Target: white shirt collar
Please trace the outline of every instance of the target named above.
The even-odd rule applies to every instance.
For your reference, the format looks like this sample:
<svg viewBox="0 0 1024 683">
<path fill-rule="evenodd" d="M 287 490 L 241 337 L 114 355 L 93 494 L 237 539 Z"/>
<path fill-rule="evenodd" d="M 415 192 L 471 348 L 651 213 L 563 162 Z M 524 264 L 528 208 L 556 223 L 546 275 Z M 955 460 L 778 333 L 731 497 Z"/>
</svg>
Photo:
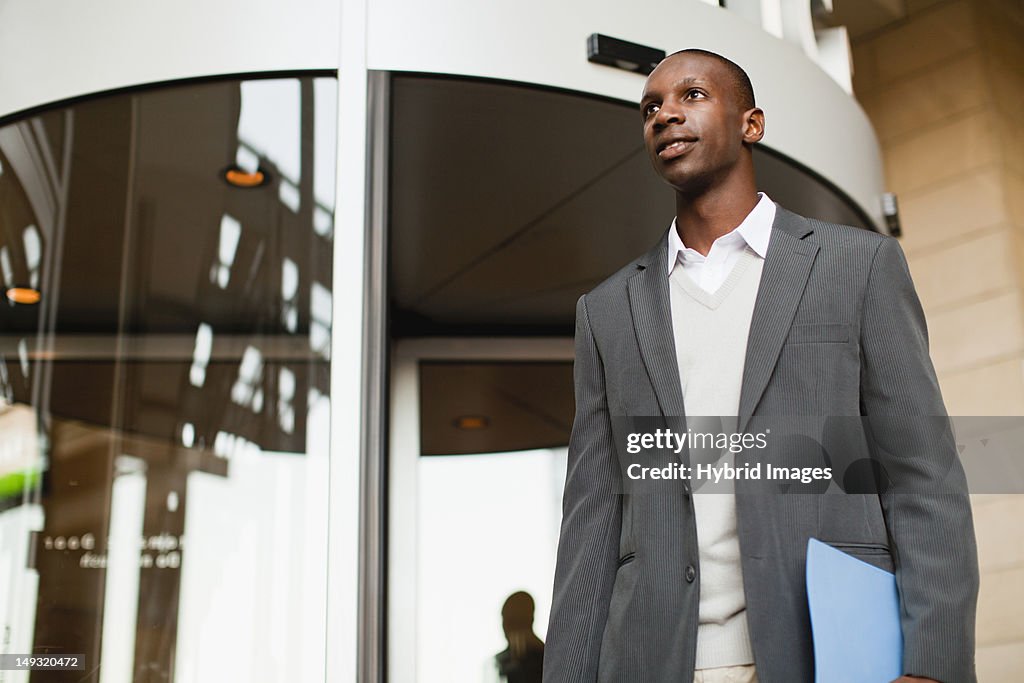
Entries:
<svg viewBox="0 0 1024 683">
<path fill-rule="evenodd" d="M 766 257 L 771 230 L 776 211 L 776 204 L 764 193 L 758 193 L 760 198 L 757 204 L 738 226 L 733 230 L 715 240 L 714 244 L 721 243 L 729 243 L 741 239 L 755 251 L 762 259 Z M 687 248 L 683 243 L 676 228 L 676 222 L 674 218 L 668 236 L 668 253 L 667 272 L 670 274 L 681 255 L 694 251 Z"/>
</svg>

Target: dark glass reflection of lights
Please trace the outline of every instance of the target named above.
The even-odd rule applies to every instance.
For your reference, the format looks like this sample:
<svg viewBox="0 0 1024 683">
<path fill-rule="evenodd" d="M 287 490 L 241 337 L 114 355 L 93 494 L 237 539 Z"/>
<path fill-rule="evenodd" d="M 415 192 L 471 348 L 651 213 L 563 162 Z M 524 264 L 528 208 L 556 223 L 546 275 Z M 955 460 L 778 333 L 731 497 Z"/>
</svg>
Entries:
<svg viewBox="0 0 1024 683">
<path fill-rule="evenodd" d="M 269 183 L 269 174 L 261 168 L 251 172 L 242 169 L 236 165 L 232 165 L 223 170 L 222 177 L 230 186 L 246 189 L 261 187 Z"/>
<path fill-rule="evenodd" d="M 260 656 L 279 660 L 274 639 L 234 623 L 261 588 L 261 575 L 222 592 L 221 576 L 235 578 L 232 567 L 260 567 L 272 557 L 287 557 L 303 584 L 282 573 L 286 600 L 268 603 L 267 624 L 303 630 L 302 615 L 322 604 L 327 569 L 318 554 L 325 542 L 327 440 L 330 392 L 331 220 L 334 209 L 337 84 L 335 78 L 279 76 L 271 79 L 213 79 L 98 95 L 0 126 L 0 400 L 0 548 L 0 555 L 21 558 L 0 582 L 13 610 L 4 616 L 5 640 L 65 652 L 92 652 L 100 669 L 124 680 L 172 679 L 177 656 L 186 656 L 200 676 L 210 667 L 200 649 L 212 636 L 196 626 L 226 617 L 216 648 L 268 642 Z M 241 359 L 248 348 L 258 350 L 263 369 L 240 376 Z M 302 201 L 297 213 L 276 190 L 287 178 Z M 12 136 L 22 157 L 47 163 L 13 164 L 7 157 Z M 323 659 L 315 624 L 310 629 L 310 662 Z M 13 303 L 26 300 L 14 287 L 36 290 L 38 304 Z M 278 516 L 304 529 L 298 546 L 291 525 L 273 525 Z M 186 532 L 194 549 L 190 562 L 178 547 Z M 259 543 L 244 542 L 235 531 L 244 528 L 258 535 Z"/>
</svg>

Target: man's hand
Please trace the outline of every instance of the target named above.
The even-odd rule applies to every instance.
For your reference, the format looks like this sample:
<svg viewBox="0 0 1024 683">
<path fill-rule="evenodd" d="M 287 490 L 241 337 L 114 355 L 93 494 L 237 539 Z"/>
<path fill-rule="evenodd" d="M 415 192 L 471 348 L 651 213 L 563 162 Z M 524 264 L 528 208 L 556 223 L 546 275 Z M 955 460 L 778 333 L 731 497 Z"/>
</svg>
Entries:
<svg viewBox="0 0 1024 683">
<path fill-rule="evenodd" d="M 905 675 L 895 680 L 891 683 L 941 683 L 929 678 L 909 675 Z"/>
</svg>

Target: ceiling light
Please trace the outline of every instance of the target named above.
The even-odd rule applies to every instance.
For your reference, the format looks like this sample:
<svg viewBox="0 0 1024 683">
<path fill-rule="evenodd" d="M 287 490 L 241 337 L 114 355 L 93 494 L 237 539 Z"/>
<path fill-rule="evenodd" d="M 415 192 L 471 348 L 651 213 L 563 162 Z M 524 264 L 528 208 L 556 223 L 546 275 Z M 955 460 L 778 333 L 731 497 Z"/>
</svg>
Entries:
<svg viewBox="0 0 1024 683">
<path fill-rule="evenodd" d="M 232 165 L 225 169 L 223 173 L 224 178 L 231 186 L 242 188 L 251 188 L 260 187 L 267 184 L 269 180 L 268 175 L 263 171 L 258 169 L 251 172 L 243 170 L 236 165 Z"/>
<path fill-rule="evenodd" d="M 456 428 L 464 430 L 478 430 L 486 428 L 489 424 L 489 421 L 487 417 L 478 415 L 467 415 L 456 418 L 455 423 Z"/>
<path fill-rule="evenodd" d="M 16 304 L 28 304 L 26 305 L 36 304 L 40 301 L 41 297 L 40 291 L 29 287 L 12 287 L 7 289 L 6 294 L 9 301 Z"/>
</svg>

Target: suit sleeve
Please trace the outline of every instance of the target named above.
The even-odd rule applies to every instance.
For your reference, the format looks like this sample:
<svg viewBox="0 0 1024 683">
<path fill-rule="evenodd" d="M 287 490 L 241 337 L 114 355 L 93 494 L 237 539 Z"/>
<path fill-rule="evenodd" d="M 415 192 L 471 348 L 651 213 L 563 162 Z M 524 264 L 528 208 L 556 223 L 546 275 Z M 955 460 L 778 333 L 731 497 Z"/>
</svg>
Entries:
<svg viewBox="0 0 1024 683">
<path fill-rule="evenodd" d="M 616 459 L 607 400 L 604 371 L 589 320 L 585 296 L 577 302 L 576 320 L 574 378 L 576 409 L 568 450 L 566 482 L 563 497 L 563 515 L 558 546 L 552 605 L 545 650 L 543 680 L 547 683 L 589 683 L 597 680 L 599 654 L 617 566 L 621 516 L 620 476 Z"/>
<path fill-rule="evenodd" d="M 893 553 L 901 605 L 901 622 L 904 640 L 903 673 L 928 677 L 946 683 L 976 682 L 974 661 L 976 605 L 979 579 L 975 538 L 966 481 L 929 353 L 925 319 L 902 251 L 896 239 L 884 238 L 875 253 L 863 301 L 861 337 L 861 404 L 872 457 L 881 465 L 889 484 L 879 495 Z"/>
</svg>

